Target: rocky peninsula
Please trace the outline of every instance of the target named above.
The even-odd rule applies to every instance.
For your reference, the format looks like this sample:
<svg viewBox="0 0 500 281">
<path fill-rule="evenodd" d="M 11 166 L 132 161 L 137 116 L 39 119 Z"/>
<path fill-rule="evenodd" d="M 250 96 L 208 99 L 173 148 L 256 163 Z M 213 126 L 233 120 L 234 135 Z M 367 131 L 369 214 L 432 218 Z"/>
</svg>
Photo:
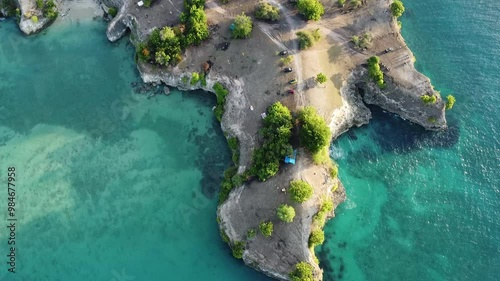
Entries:
<svg viewBox="0 0 500 281">
<path fill-rule="evenodd" d="M 445 103 L 431 85 L 430 80 L 413 68 L 414 56 L 407 47 L 400 33 L 400 26 L 390 10 L 391 0 L 349 1 L 342 6 L 336 1 L 323 1 L 324 13 L 319 21 L 308 21 L 298 11 L 296 1 L 274 0 L 268 2 L 280 10 L 280 20 L 271 22 L 254 20 L 251 35 L 246 39 L 231 39 L 234 18 L 243 13 L 253 18 L 258 0 L 207 0 L 204 6 L 209 28 L 209 38 L 197 45 L 191 45 L 184 50 L 181 60 L 174 66 L 162 66 L 138 59 L 138 69 L 145 83 L 161 83 L 184 90 L 201 89 L 215 93 L 218 83 L 229 91 L 224 101 L 220 124 L 228 139 L 237 140 L 238 146 L 232 147 L 237 175 L 244 175 L 252 166 L 253 152 L 264 142 L 260 131 L 263 125 L 262 120 L 270 105 L 279 102 L 288 108 L 294 115 L 306 106 L 313 106 L 330 127 L 333 140 L 353 126 L 368 124 L 371 114 L 365 104 L 373 104 L 429 130 L 441 130 L 446 128 Z M 345 191 L 342 184 L 333 172 L 331 163 L 317 164 L 308 150 L 294 143 L 297 153 L 295 165 L 281 163 L 278 173 L 263 182 L 253 177 L 234 186 L 218 207 L 217 214 L 222 237 L 232 247 L 234 256 L 240 256 L 247 265 L 279 280 L 291 280 L 290 274 L 300 262 L 306 262 L 312 267 L 314 280 L 322 280 L 322 273 L 310 242 L 311 231 L 324 226 L 315 219 L 321 214 L 324 220 L 334 216 L 334 209 L 324 208 L 327 201 L 335 207 L 345 200 Z M 133 0 L 104 0 L 102 10 L 109 14 L 109 8 L 114 8 L 117 12 L 108 25 L 107 36 L 110 41 L 118 40 L 130 31 L 132 43 L 137 46 L 146 41 L 155 28 L 178 26 L 184 9 L 183 0 L 151 0 L 146 7 Z M 21 12 L 20 27 L 27 35 L 36 32 L 48 25 L 44 18 L 36 25 L 27 22 L 30 15 L 27 11 L 37 11 L 35 0 L 15 0 Z M 302 204 L 290 200 L 290 182 L 298 180 L 305 181 L 313 187 L 312 196 Z M 301 49 L 297 37 L 299 31 L 319 33 L 321 38 L 307 49 Z M 276 208 L 282 204 L 292 205 L 296 214 L 291 223 L 282 222 L 276 215 Z M 377 84 L 370 73 L 368 59 L 378 55 L 378 65 L 383 74 L 383 85 Z M 273 222 L 274 228 L 269 237 L 258 232 L 261 222 Z M 285 50 L 292 60 L 286 63 L 279 54 Z M 192 83 L 194 74 L 203 73 L 203 80 Z M 323 73 L 327 80 L 320 84 L 317 73 Z M 291 67 L 292 72 L 283 72 L 284 67 Z M 424 101 L 427 97 L 433 98 L 432 102 Z"/>
</svg>

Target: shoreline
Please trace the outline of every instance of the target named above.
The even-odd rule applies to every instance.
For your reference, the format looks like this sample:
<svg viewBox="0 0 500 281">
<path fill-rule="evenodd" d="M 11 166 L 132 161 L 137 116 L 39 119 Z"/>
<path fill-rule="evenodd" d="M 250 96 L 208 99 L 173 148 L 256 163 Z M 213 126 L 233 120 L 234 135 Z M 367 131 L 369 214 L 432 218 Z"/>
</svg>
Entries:
<svg viewBox="0 0 500 281">
<path fill-rule="evenodd" d="M 306 105 L 314 105 L 330 126 L 333 136 L 332 141 L 351 127 L 367 124 L 372 115 L 364 103 L 374 104 L 423 126 L 428 129 L 435 129 L 446 124 L 444 113 L 439 117 L 437 125 L 428 124 L 431 114 L 439 114 L 439 106 L 426 108 L 420 104 L 420 93 L 415 95 L 414 80 L 423 82 L 423 93 L 429 93 L 431 86 L 429 80 L 415 70 L 411 64 L 387 74 L 387 89 L 380 89 L 368 77 L 364 65 L 368 54 L 360 52 L 352 53 L 348 32 L 356 34 L 369 26 L 377 40 L 370 53 L 385 49 L 387 44 L 392 45 L 403 43 L 402 51 L 411 53 L 405 44 L 392 18 L 387 15 L 384 1 L 379 0 L 351 14 L 342 16 L 337 7 L 319 23 L 307 23 L 299 29 L 303 22 L 301 17 L 288 13 L 288 8 L 293 8 L 288 1 L 280 1 L 282 9 L 287 12 L 285 17 L 286 25 L 277 27 L 259 23 L 259 27 L 255 27 L 251 39 L 244 40 L 231 40 L 231 48 L 224 52 L 209 47 L 227 39 L 232 18 L 226 16 L 252 11 L 253 3 L 237 0 L 222 6 L 209 0 L 206 6 L 207 17 L 218 27 L 200 47 L 190 47 L 186 49 L 183 61 L 175 67 L 158 67 L 139 62 L 137 67 L 144 82 L 162 83 L 183 90 L 193 90 L 200 89 L 214 93 L 213 84 L 221 82 L 229 91 L 221 123 L 222 129 L 227 139 L 234 137 L 239 141 L 239 159 L 234 163 L 240 174 L 251 166 L 253 152 L 259 146 L 260 115 L 271 104 L 278 100 L 295 112 Z M 310 155 L 302 153 L 306 156 L 299 160 L 297 166 L 284 166 L 279 173 L 266 182 L 252 181 L 236 187 L 229 193 L 229 199 L 219 205 L 217 212 L 220 231 L 226 236 L 231 247 L 236 243 L 247 241 L 242 256 L 246 264 L 280 280 L 287 280 L 288 274 L 298 261 L 306 261 L 313 266 L 315 276 L 322 280 L 322 272 L 315 260 L 314 249 L 307 248 L 307 238 L 312 229 L 311 217 L 317 212 L 321 203 L 318 198 L 329 198 L 336 206 L 345 200 L 345 191 L 338 178 L 329 176 L 323 165 L 312 164 Z M 277 238 L 249 240 L 244 237 L 247 229 L 254 227 L 260 218 L 272 216 L 274 211 L 268 208 L 287 200 L 274 186 L 297 178 L 305 178 L 314 183 L 316 199 L 303 206 L 297 206 L 297 216 L 300 221 L 287 225 L 277 225 Z M 153 23 L 147 19 L 149 10 L 137 8 L 126 1 L 108 25 L 107 34 L 109 40 L 114 42 L 130 29 L 132 33 L 131 40 L 134 45 L 148 37 L 149 31 L 160 21 Z M 65 15 L 56 20 L 55 24 L 60 24 L 93 18 L 102 10 L 99 4 L 91 0 L 80 3 L 66 2 L 60 8 Z M 275 54 L 284 48 L 288 49 L 295 58 L 294 63 L 299 81 L 296 95 L 283 95 L 281 91 L 291 88 L 287 82 L 292 76 L 283 74 L 275 62 L 277 58 Z M 307 50 L 298 51 L 294 31 L 317 28 L 323 32 L 323 41 Z M 183 81 L 199 71 L 199 64 L 208 58 L 214 58 L 215 64 L 206 78 L 207 85 L 190 85 Z M 349 30 L 344 26 L 370 9 L 375 10 L 374 21 L 362 21 Z M 317 71 L 325 71 L 330 79 L 324 87 L 317 85 L 313 79 Z M 171 10 L 159 1 L 153 8 L 157 15 Z M 280 248 L 281 240 L 288 241 L 277 260 L 275 249 Z M 392 67 L 390 57 L 393 53 L 382 56 L 382 61 Z M 332 181 L 338 181 L 338 192 L 330 192 Z M 388 31 L 399 34 L 399 38 L 384 37 Z M 244 210 L 258 207 L 254 215 L 247 214 Z M 178 14 L 165 22 L 177 22 Z M 325 178 L 324 182 L 318 179 L 320 175 Z M 333 211 L 327 218 L 335 216 Z M 323 25 L 326 21 L 328 28 Z"/>
</svg>

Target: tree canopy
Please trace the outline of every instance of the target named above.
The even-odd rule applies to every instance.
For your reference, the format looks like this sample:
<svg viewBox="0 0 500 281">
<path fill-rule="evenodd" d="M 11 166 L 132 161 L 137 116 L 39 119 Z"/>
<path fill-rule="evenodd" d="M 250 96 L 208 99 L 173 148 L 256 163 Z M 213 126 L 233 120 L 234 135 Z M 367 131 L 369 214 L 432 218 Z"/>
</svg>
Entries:
<svg viewBox="0 0 500 281">
<path fill-rule="evenodd" d="M 242 39 L 243 38 L 247 38 L 251 33 L 253 24 L 251 18 L 243 13 L 235 18 L 234 24 L 234 28 L 232 31 L 232 37 L 234 38 L 238 38 Z"/>
<path fill-rule="evenodd" d="M 272 5 L 267 2 L 260 2 L 257 6 L 255 13 L 255 16 L 257 19 L 271 21 L 278 21 L 280 18 L 280 11 L 278 7 Z"/>
<path fill-rule="evenodd" d="M 313 193 L 313 189 L 311 185 L 310 185 L 306 182 L 302 180 L 295 180 L 290 183 L 290 191 L 289 189 L 291 199 L 294 201 L 298 203 L 302 203 L 306 201 L 312 197 Z"/>
<path fill-rule="evenodd" d="M 296 264 L 294 269 L 289 275 L 290 279 L 293 281 L 314 281 L 313 276 L 313 269 L 312 265 L 306 262 L 301 262 L 297 264 Z"/>
<path fill-rule="evenodd" d="M 316 20 L 314 21 L 320 20 L 321 17 L 324 13 L 324 8 L 321 2 L 317 0 L 298 0 L 297 5 L 299 12 L 300 13 L 305 16 L 308 20 Z"/>
<path fill-rule="evenodd" d="M 253 162 L 251 170 L 251 173 L 259 177 L 259 179 L 263 181 L 276 174 L 279 168 L 280 160 L 293 151 L 290 144 L 291 130 L 293 126 L 292 121 L 292 117 L 289 109 L 284 106 L 278 101 L 267 109 L 267 115 L 264 119 L 264 128 L 260 130 L 264 140 L 262 146 L 255 150 L 253 156 Z"/>
<path fill-rule="evenodd" d="M 281 204 L 277 209 L 277 214 L 278 218 L 284 222 L 290 223 L 291 222 L 292 222 L 295 216 L 295 211 L 293 207 L 285 204 Z"/>
<path fill-rule="evenodd" d="M 447 96 L 446 109 L 452 109 L 456 101 L 455 97 L 453 95 L 449 95 Z"/>
<path fill-rule="evenodd" d="M 323 244 L 324 240 L 325 239 L 323 230 L 319 229 L 316 229 L 312 231 L 309 238 L 309 245 L 312 246 L 319 245 Z"/>
<path fill-rule="evenodd" d="M 331 137 L 331 133 L 329 128 L 326 124 L 325 120 L 318 114 L 315 108 L 310 106 L 306 106 L 299 114 L 299 118 L 301 125 L 299 133 L 302 146 L 303 145 L 312 153 L 316 153 L 320 151 L 323 147 L 329 144 Z"/>
<path fill-rule="evenodd" d="M 269 221 L 267 222 L 261 222 L 259 226 L 259 228 L 262 234 L 266 237 L 270 237 L 272 235 L 273 231 L 273 223 Z"/>
<path fill-rule="evenodd" d="M 403 4 L 400 0 L 396 0 L 391 4 L 390 8 L 393 16 L 397 18 L 401 16 L 402 16 L 403 12 L 404 14 L 405 9 Z"/>
</svg>

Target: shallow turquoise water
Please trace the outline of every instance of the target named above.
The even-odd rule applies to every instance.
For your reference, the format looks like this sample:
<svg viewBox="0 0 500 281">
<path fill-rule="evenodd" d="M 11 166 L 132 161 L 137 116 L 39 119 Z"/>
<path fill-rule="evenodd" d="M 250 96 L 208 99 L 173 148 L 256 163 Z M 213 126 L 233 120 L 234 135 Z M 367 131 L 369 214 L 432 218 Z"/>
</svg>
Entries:
<svg viewBox="0 0 500 281">
<path fill-rule="evenodd" d="M 105 39 L 105 24 L 96 22 L 52 26 L 47 32 L 28 38 L 22 37 L 12 21 L 0 24 L 0 164 L 2 187 L 0 202 L 2 220 L 7 218 L 7 196 L 6 177 L 7 167 L 13 166 L 17 169 L 16 192 L 16 236 L 17 260 L 15 274 L 7 272 L 8 230 L 5 226 L 0 229 L 0 280 L 23 281 L 90 280 L 121 281 L 144 280 L 269 280 L 233 258 L 227 246 L 220 239 L 216 222 L 216 199 L 213 194 L 230 159 L 224 137 L 211 111 L 216 99 L 204 92 L 182 93 L 176 90 L 169 97 L 159 96 L 148 99 L 146 95 L 135 94 L 131 83 L 139 81 L 133 59 L 133 51 L 125 39 L 113 45 Z"/>
<path fill-rule="evenodd" d="M 500 178 L 500 150 L 497 127 L 500 120 L 500 100 L 498 93 L 500 86 L 500 26 L 498 20 L 500 13 L 500 2 L 494 0 L 480 1 L 475 9 L 466 1 L 437 0 L 433 1 L 406 0 L 406 14 L 402 17 L 404 37 L 417 58 L 416 67 L 430 77 L 436 89 L 441 91 L 443 96 L 453 93 L 457 100 L 455 108 L 447 113 L 450 130 L 444 133 L 430 133 L 376 109 L 370 125 L 354 130 L 355 137 L 343 136 L 332 145 L 332 156 L 339 164 L 341 178 L 346 187 L 348 200 L 338 208 L 336 219 L 327 224 L 327 242 L 317 250 L 322 264 L 327 270 L 325 280 L 497 280 L 500 275 Z"/>
<path fill-rule="evenodd" d="M 215 102 L 213 97 L 200 93 L 174 93 L 168 97 L 147 98 L 134 92 L 131 83 L 139 81 L 126 39 L 111 45 L 104 36 L 105 25 L 96 22 L 51 27 L 47 32 L 28 39 L 22 37 L 13 23 L 0 23 L 0 178 L 5 181 L 6 166 L 17 166 L 17 274 L 7 273 L 6 258 L 0 258 L 0 280 L 102 280 L 109 281 L 156 280 L 269 280 L 232 258 L 227 246 L 220 240 L 215 220 L 216 199 L 210 199 L 229 158 L 224 139 L 210 109 Z M 500 275 L 500 251 L 499 144 L 498 137 L 500 73 L 500 34 L 498 29 L 499 1 L 481 1 L 481 9 L 472 9 L 468 2 L 445 0 L 426 1 L 406 0 L 407 13 L 403 18 L 403 34 L 417 58 L 417 67 L 432 79 L 433 83 L 443 94 L 454 93 L 458 104 L 447 114 L 451 129 L 445 133 L 429 133 L 376 109 L 371 125 L 353 131 L 357 139 L 342 136 L 332 147 L 332 156 L 339 164 L 349 200 L 338 208 L 337 218 L 326 225 L 327 242 L 318 251 L 327 280 L 494 280 Z M 8 231 L 4 228 L 0 233 L 0 257 L 6 257 Z M 1 217 L 6 218 L 7 197 L 2 190 L 0 197 Z"/>
</svg>

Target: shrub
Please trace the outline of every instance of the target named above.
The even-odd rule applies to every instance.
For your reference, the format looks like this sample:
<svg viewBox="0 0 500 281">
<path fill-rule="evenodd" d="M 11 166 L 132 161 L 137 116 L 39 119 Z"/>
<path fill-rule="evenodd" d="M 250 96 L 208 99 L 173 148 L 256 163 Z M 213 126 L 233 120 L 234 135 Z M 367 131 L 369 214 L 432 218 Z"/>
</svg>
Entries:
<svg viewBox="0 0 500 281">
<path fill-rule="evenodd" d="M 319 229 L 316 229 L 312 231 L 309 238 L 309 244 L 310 248 L 312 246 L 319 245 L 323 244 L 324 240 L 325 239 L 323 230 Z"/>
<path fill-rule="evenodd" d="M 180 40 L 171 27 L 166 26 L 161 29 L 155 28 L 151 33 L 146 44 L 144 45 L 140 44 L 141 47 L 137 47 L 139 51 L 146 49 L 152 54 L 154 54 L 154 62 L 160 65 L 164 65 L 171 64 L 173 65 L 178 63 L 181 51 Z M 149 61 L 151 58 L 151 56 L 142 54 L 144 55 L 138 57 L 144 61 Z"/>
<path fill-rule="evenodd" d="M 361 49 L 367 49 L 371 47 L 373 40 L 373 38 L 371 34 L 370 33 L 366 33 L 361 36 L 353 36 L 351 39 L 351 43 L 352 41 L 356 48 Z"/>
<path fill-rule="evenodd" d="M 116 16 L 118 12 L 117 8 L 113 7 L 110 7 L 108 10 L 108 12 L 111 17 L 115 17 Z"/>
<path fill-rule="evenodd" d="M 258 4 L 256 9 L 255 16 L 257 19 L 271 21 L 278 21 L 280 18 L 280 12 L 278 7 L 272 5 L 267 2 L 262 2 Z"/>
<path fill-rule="evenodd" d="M 294 269 L 289 275 L 291 281 L 313 281 L 313 266 L 310 264 L 306 262 L 299 262 L 301 263 L 296 264 Z"/>
<path fill-rule="evenodd" d="M 269 221 L 267 222 L 261 222 L 259 226 L 260 232 L 266 237 L 270 237 L 272 235 L 273 231 L 273 223 Z"/>
<path fill-rule="evenodd" d="M 347 0 L 338 0 L 338 3 L 340 7 L 343 7 L 345 5 L 346 1 Z"/>
<path fill-rule="evenodd" d="M 293 126 L 291 114 L 287 107 L 283 106 L 280 102 L 277 102 L 268 108 L 266 117 L 264 120 L 264 128 L 261 129 L 261 134 L 264 139 L 262 146 L 255 150 L 253 156 L 253 161 L 251 169 L 251 174 L 258 176 L 260 180 L 264 181 L 276 174 L 279 168 L 279 164 L 282 159 L 293 152 L 292 148 L 290 144 L 291 130 Z"/>
<path fill-rule="evenodd" d="M 285 204 L 281 204 L 277 209 L 277 215 L 278 217 L 281 221 L 289 223 L 292 222 L 295 216 L 295 211 L 293 207 Z"/>
<path fill-rule="evenodd" d="M 152 2 L 152 0 L 144 0 L 143 3 L 144 3 L 144 7 L 150 8 L 149 7 L 151 6 Z"/>
<path fill-rule="evenodd" d="M 385 87 L 384 76 L 382 71 L 381 71 L 379 63 L 380 63 L 380 58 L 377 56 L 373 56 L 368 59 L 368 68 L 370 77 L 375 81 L 380 88 L 384 88 Z"/>
<path fill-rule="evenodd" d="M 38 9 L 42 9 L 44 5 L 43 0 L 36 0 L 36 6 Z"/>
<path fill-rule="evenodd" d="M 336 178 L 338 175 L 338 166 L 334 164 L 330 169 L 330 175 L 332 178 Z"/>
<path fill-rule="evenodd" d="M 301 144 L 305 146 L 311 153 L 315 153 L 319 152 L 322 148 L 329 144 L 331 137 L 331 133 L 329 128 L 326 124 L 325 120 L 318 114 L 315 108 L 310 106 L 306 106 L 305 108 L 300 111 L 298 118 L 301 124 L 301 127 L 299 133 Z"/>
<path fill-rule="evenodd" d="M 221 239 L 226 243 L 229 243 L 230 241 L 229 237 L 228 236 L 225 231 L 221 229 L 220 232 Z"/>
<path fill-rule="evenodd" d="M 393 16 L 397 18 L 401 16 L 402 16 L 403 12 L 404 14 L 405 9 L 403 4 L 400 0 L 396 0 L 391 4 L 390 8 Z"/>
<path fill-rule="evenodd" d="M 317 224 L 317 226 L 321 228 L 325 225 L 326 219 L 327 214 L 333 210 L 333 202 L 329 201 L 324 201 L 320 207 L 319 211 L 313 217 L 313 222 Z"/>
<path fill-rule="evenodd" d="M 247 239 L 253 239 L 256 235 L 256 230 L 252 228 L 253 229 L 249 229 L 247 232 Z"/>
<path fill-rule="evenodd" d="M 436 95 L 429 95 L 425 94 L 421 96 L 421 100 L 425 103 L 423 104 L 434 104 L 437 100 L 437 99 Z"/>
<path fill-rule="evenodd" d="M 313 194 L 313 187 L 306 182 L 301 180 L 295 180 L 290 183 L 290 196 L 292 200 L 298 203 L 302 203 L 306 201 L 311 198 Z"/>
<path fill-rule="evenodd" d="M 288 56 L 281 58 L 280 57 L 280 61 L 283 65 L 287 65 L 289 64 L 293 61 L 293 57 L 292 55 L 288 55 Z"/>
<path fill-rule="evenodd" d="M 253 24 L 251 18 L 242 13 L 241 15 L 237 16 L 233 24 L 234 24 L 234 28 L 232 31 L 232 37 L 234 38 L 241 39 L 246 38 L 249 36 L 252 31 L 252 26 Z"/>
<path fill-rule="evenodd" d="M 232 253 L 234 257 L 238 259 L 242 259 L 245 248 L 245 242 L 243 241 L 238 241 L 234 243 L 231 248 L 232 248 Z"/>
<path fill-rule="evenodd" d="M 453 95 L 449 95 L 447 96 L 446 109 L 452 109 L 456 101 L 454 96 Z"/>
<path fill-rule="evenodd" d="M 298 36 L 299 42 L 299 47 L 301 50 L 306 49 L 310 47 L 317 41 L 321 38 L 321 36 L 318 29 L 315 30 L 311 32 L 309 31 L 300 31 L 295 34 Z"/>
<path fill-rule="evenodd" d="M 327 80 L 327 78 L 325 74 L 321 73 L 319 73 L 316 77 L 316 81 L 321 84 L 325 83 Z"/>
<path fill-rule="evenodd" d="M 38 17 L 36 16 L 32 16 L 31 19 L 34 23 L 38 23 Z"/>
<path fill-rule="evenodd" d="M 303 15 L 309 20 L 315 20 L 315 21 L 319 20 L 324 13 L 324 8 L 321 2 L 317 0 L 298 0 L 297 5 L 298 11 Z"/>
<path fill-rule="evenodd" d="M 185 16 L 185 21 L 183 21 L 186 25 L 187 30 L 186 33 L 186 44 L 189 45 L 193 44 L 198 45 L 204 40 L 209 37 L 208 24 L 207 18 L 203 6 L 192 5 L 186 4 L 189 9 L 185 9 L 185 11 L 189 11 Z M 188 3 L 189 1 L 185 2 Z"/>
<path fill-rule="evenodd" d="M 224 106 L 226 98 L 229 92 L 228 91 L 223 85 L 218 82 L 214 84 L 213 89 L 215 92 L 217 99 L 217 104 L 215 109 L 214 110 L 214 114 L 219 122 L 221 121 L 224 111 Z"/>
<path fill-rule="evenodd" d="M 202 86 L 206 86 L 207 85 L 206 76 L 206 75 L 203 71 L 200 75 L 201 84 Z"/>
<path fill-rule="evenodd" d="M 190 82 L 191 85 L 194 85 L 198 83 L 200 79 L 200 77 L 199 73 L 195 72 L 193 72 L 192 75 Z"/>
</svg>

